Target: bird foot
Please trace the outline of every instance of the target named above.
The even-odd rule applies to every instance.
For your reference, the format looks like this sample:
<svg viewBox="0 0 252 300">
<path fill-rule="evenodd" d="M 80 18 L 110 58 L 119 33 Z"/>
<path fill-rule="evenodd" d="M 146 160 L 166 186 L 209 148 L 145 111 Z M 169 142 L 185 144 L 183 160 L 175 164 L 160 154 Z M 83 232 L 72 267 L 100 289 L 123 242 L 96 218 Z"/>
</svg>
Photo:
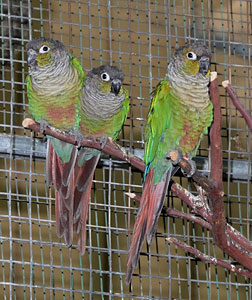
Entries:
<svg viewBox="0 0 252 300">
<path fill-rule="evenodd" d="M 184 176 L 187 177 L 192 177 L 194 174 L 196 170 L 196 163 L 192 160 L 190 159 L 186 156 L 183 158 L 186 159 L 190 165 L 191 167 L 191 171 L 188 173 L 186 173 L 181 167 L 181 170 Z"/>
<path fill-rule="evenodd" d="M 192 177 L 196 170 L 196 165 L 194 161 L 188 158 L 190 157 L 186 156 L 183 156 L 182 152 L 179 148 L 178 150 L 171 150 L 166 154 L 166 158 L 172 160 L 173 165 L 177 165 L 181 160 L 182 158 L 187 160 L 191 167 L 191 169 L 190 173 L 187 174 L 181 167 L 181 170 L 182 172 L 185 177 Z"/>
<path fill-rule="evenodd" d="M 44 134 L 47 127 L 49 127 L 49 123 L 45 120 L 41 120 L 40 125 L 40 133 L 43 134 Z"/>
<path fill-rule="evenodd" d="M 83 145 L 82 144 L 84 138 L 80 131 L 78 130 L 74 130 L 76 129 L 72 130 L 71 129 L 71 134 L 74 135 L 76 144 L 77 146 L 77 148 L 79 148 Z"/>
<path fill-rule="evenodd" d="M 101 147 L 101 149 L 102 151 L 109 140 L 109 137 L 107 136 L 102 136 L 99 140 Z"/>
<path fill-rule="evenodd" d="M 181 160 L 183 158 L 182 151 L 178 149 L 179 150 L 171 150 L 167 152 L 166 157 L 168 159 L 172 160 L 172 163 L 175 165 L 177 165 Z"/>
</svg>

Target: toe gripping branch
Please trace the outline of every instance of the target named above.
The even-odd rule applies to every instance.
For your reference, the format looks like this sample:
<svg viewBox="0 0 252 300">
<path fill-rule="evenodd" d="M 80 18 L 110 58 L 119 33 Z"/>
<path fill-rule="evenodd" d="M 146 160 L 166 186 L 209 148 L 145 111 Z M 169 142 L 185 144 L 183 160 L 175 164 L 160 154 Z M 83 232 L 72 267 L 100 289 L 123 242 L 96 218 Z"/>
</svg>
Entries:
<svg viewBox="0 0 252 300">
<path fill-rule="evenodd" d="M 196 165 L 194 161 L 188 158 L 190 157 L 186 156 L 183 157 L 181 150 L 171 150 L 167 152 L 166 157 L 168 159 L 172 160 L 173 164 L 175 165 L 179 165 L 182 161 L 183 159 L 186 160 L 191 167 L 190 172 L 189 169 L 187 173 L 182 167 L 181 170 L 184 176 L 188 177 L 192 177 L 196 170 Z"/>
</svg>

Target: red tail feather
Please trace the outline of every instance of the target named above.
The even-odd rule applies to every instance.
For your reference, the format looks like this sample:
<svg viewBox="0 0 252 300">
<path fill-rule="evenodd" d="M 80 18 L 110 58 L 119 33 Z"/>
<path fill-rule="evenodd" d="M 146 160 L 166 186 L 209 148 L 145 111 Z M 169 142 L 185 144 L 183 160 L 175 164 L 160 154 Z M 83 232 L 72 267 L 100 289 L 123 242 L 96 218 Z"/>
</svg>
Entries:
<svg viewBox="0 0 252 300">
<path fill-rule="evenodd" d="M 56 223 L 56 229 L 57 235 L 59 238 L 63 236 L 64 232 L 64 228 L 61 224 L 60 218 L 62 209 L 61 206 L 61 204 L 59 192 L 55 192 L 55 207 Z"/>
<path fill-rule="evenodd" d="M 74 222 L 74 230 L 77 235 L 77 242 L 78 248 L 82 256 L 85 252 L 86 240 L 86 224 L 87 220 L 89 203 L 91 196 L 91 189 L 93 177 L 95 169 L 101 155 L 93 156 L 90 160 L 85 161 L 82 167 L 79 167 L 76 163 L 75 170 L 75 183 L 74 206 L 73 212 Z"/>
<path fill-rule="evenodd" d="M 163 178 L 164 180 L 156 184 L 153 188 L 152 198 L 150 198 L 149 211 L 149 213 L 147 223 L 147 229 L 146 233 L 147 243 L 150 245 L 157 226 L 159 217 L 163 207 L 164 201 L 167 191 L 171 176 L 173 169 L 172 165 L 171 167 Z"/>
<path fill-rule="evenodd" d="M 48 139 L 47 144 L 46 162 L 46 181 L 48 186 L 51 186 L 53 182 L 52 173 L 52 163 L 54 152 L 54 150 L 51 142 L 50 139 Z"/>
<path fill-rule="evenodd" d="M 74 156 L 76 159 L 76 153 L 77 149 L 73 148 L 72 156 L 68 163 L 63 163 L 56 153 L 52 146 L 51 152 L 53 152 L 52 157 L 52 164 L 51 168 L 52 176 L 52 180 L 54 184 L 55 190 L 55 206 L 56 224 L 57 236 L 61 238 L 64 234 L 65 243 L 69 246 L 72 244 L 73 234 L 73 218 L 72 214 L 74 191 L 74 174 L 72 166 L 70 164 L 75 162 L 73 158 Z M 63 178 L 64 178 L 63 174 L 67 174 L 69 178 L 68 186 L 64 185 Z"/>
<path fill-rule="evenodd" d="M 137 266 L 141 248 L 144 241 L 145 236 L 147 235 L 147 240 L 150 244 L 154 231 L 155 233 L 158 218 L 160 214 L 162 208 L 166 193 L 170 178 L 170 170 L 162 182 L 158 182 L 154 187 L 153 182 L 154 170 L 150 169 L 146 177 L 143 192 L 141 199 L 136 221 L 134 227 L 132 240 L 128 256 L 126 282 L 128 285 L 131 280 L 133 269 Z"/>
<path fill-rule="evenodd" d="M 87 221 L 88 213 L 89 202 L 91 197 L 91 193 L 92 179 L 91 179 L 86 191 L 84 192 L 79 192 L 77 189 L 75 192 L 75 203 L 77 202 L 79 203 L 78 208 L 78 214 L 77 216 L 75 212 L 74 215 L 74 231 L 76 232 L 77 238 L 77 245 L 81 255 L 85 254 L 86 240 L 86 225 Z"/>
<path fill-rule="evenodd" d="M 77 242 L 78 248 L 81 254 L 84 254 L 86 242 L 86 224 L 88 212 L 88 208 L 91 195 L 91 189 L 94 172 L 99 159 L 100 155 L 95 156 L 84 162 L 80 168 L 78 165 L 77 154 L 77 150 L 74 146 L 69 163 L 62 163 L 61 159 L 59 158 L 50 141 L 49 142 L 48 149 L 47 164 L 47 169 L 48 183 L 53 182 L 55 190 L 55 204 L 56 224 L 57 236 L 60 237 L 64 236 L 65 242 L 67 246 L 71 246 L 73 238 L 73 231 L 77 232 Z"/>
</svg>

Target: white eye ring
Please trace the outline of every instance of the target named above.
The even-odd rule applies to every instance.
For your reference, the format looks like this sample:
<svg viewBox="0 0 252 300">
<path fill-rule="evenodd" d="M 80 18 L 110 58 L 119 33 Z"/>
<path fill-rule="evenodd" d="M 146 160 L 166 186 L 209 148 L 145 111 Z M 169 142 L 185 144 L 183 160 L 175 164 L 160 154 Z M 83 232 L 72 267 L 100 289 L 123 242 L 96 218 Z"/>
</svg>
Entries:
<svg viewBox="0 0 252 300">
<path fill-rule="evenodd" d="M 50 48 L 49 46 L 45 45 L 41 46 L 41 48 L 39 49 L 39 53 L 41 53 L 41 54 L 49 52 Z"/>
<path fill-rule="evenodd" d="M 190 60 L 196 60 L 197 59 L 197 55 L 193 52 L 188 52 L 186 55 L 186 57 Z"/>
<path fill-rule="evenodd" d="M 110 79 L 110 77 L 108 73 L 105 72 L 101 74 L 101 79 L 104 81 L 108 82 Z"/>
</svg>

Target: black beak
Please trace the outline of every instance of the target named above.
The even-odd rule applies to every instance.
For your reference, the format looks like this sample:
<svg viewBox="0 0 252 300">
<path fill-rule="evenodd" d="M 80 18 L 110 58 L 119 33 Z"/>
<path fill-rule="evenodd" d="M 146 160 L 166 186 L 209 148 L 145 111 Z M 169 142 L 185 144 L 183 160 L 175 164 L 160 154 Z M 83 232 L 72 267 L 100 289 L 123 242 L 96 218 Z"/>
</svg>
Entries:
<svg viewBox="0 0 252 300">
<path fill-rule="evenodd" d="M 120 91 L 121 85 L 121 81 L 117 79 L 113 79 L 115 80 L 112 80 L 111 85 L 111 92 L 115 94 L 117 96 Z"/>
<path fill-rule="evenodd" d="M 199 72 L 205 76 L 208 73 L 210 65 L 210 61 L 209 57 L 203 56 L 202 56 L 199 61 L 200 69 L 199 67 Z"/>
<path fill-rule="evenodd" d="M 28 65 L 34 64 L 33 63 L 35 60 L 36 62 L 37 55 L 36 51 L 32 49 L 29 49 L 27 52 L 27 59 Z"/>
</svg>

